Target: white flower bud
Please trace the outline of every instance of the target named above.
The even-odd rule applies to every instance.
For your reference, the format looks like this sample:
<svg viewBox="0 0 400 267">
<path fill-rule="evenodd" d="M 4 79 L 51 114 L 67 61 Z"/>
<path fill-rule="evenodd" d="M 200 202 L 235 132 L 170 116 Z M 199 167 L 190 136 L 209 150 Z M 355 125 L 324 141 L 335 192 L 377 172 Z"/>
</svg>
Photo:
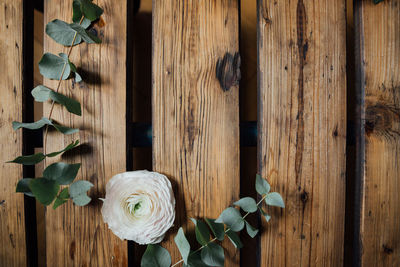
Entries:
<svg viewBox="0 0 400 267">
<path fill-rule="evenodd" d="M 175 217 L 175 200 L 171 184 L 167 177 L 158 173 L 144 170 L 138 171 L 127 172 L 115 175 L 106 185 L 106 196 L 101 210 L 104 222 L 106 222 L 113 233 L 121 239 L 131 240 L 140 244 L 154 244 L 162 241 L 166 232 L 173 224 Z"/>
</svg>

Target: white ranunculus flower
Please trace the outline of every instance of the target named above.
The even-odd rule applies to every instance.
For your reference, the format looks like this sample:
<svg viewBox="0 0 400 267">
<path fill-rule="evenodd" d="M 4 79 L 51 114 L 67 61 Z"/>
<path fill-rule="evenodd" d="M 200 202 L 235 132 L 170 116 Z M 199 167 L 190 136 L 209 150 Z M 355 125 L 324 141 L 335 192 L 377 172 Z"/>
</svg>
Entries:
<svg viewBox="0 0 400 267">
<path fill-rule="evenodd" d="M 162 241 L 166 232 L 173 224 L 175 217 L 175 200 L 171 184 L 167 177 L 159 173 L 144 170 L 138 171 L 127 172 L 115 175 L 106 185 L 106 196 L 103 200 L 102 213 L 103 219 L 108 225 L 112 232 L 120 238 L 134 241 L 140 244 L 154 244 Z"/>
</svg>

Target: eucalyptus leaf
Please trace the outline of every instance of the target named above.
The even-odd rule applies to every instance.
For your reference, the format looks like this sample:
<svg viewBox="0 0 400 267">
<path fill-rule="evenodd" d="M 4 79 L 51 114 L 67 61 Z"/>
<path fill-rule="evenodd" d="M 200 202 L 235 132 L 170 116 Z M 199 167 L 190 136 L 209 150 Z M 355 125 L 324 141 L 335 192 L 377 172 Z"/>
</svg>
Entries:
<svg viewBox="0 0 400 267">
<path fill-rule="evenodd" d="M 224 231 L 224 224 L 220 223 L 216 223 L 214 219 L 211 219 L 205 218 L 205 220 L 208 225 L 213 233 L 213 234 L 219 241 L 223 241 L 224 239 L 225 232 Z"/>
<path fill-rule="evenodd" d="M 33 130 L 41 128 L 45 125 L 49 125 L 54 127 L 57 130 L 62 133 L 67 135 L 75 133 L 79 131 L 79 129 L 77 129 L 71 128 L 54 123 L 50 120 L 44 117 L 40 120 L 32 123 L 25 123 L 15 122 L 15 121 L 12 123 L 14 131 L 15 130 L 22 128 L 24 128 Z"/>
<path fill-rule="evenodd" d="M 384 0 L 373 0 L 375 5 L 376 4 L 377 4 L 383 1 Z"/>
<path fill-rule="evenodd" d="M 43 118 L 35 122 L 31 123 L 27 123 L 15 122 L 17 121 L 12 122 L 12 126 L 14 130 L 17 130 L 21 128 L 25 128 L 27 129 L 34 130 L 39 129 L 46 125 L 51 125 L 52 122 L 48 119 L 44 117 Z"/>
<path fill-rule="evenodd" d="M 284 202 L 280 194 L 276 192 L 272 192 L 272 193 L 267 194 L 265 198 L 265 202 L 269 205 L 271 206 L 275 206 L 279 207 L 284 208 L 285 206 Z"/>
<path fill-rule="evenodd" d="M 261 195 L 263 195 L 269 193 L 270 189 L 270 187 L 269 183 L 258 174 L 256 176 L 256 185 L 255 185 L 257 193 Z"/>
<path fill-rule="evenodd" d="M 256 202 L 253 198 L 249 197 L 247 197 L 240 199 L 241 200 L 235 202 L 234 205 L 241 207 L 245 212 L 249 212 L 252 213 L 257 211 L 257 206 Z"/>
<path fill-rule="evenodd" d="M 159 245 L 155 244 L 149 244 L 147 247 L 145 252 L 142 257 L 141 262 L 141 267 L 170 267 L 171 263 L 171 257 L 168 251 L 164 248 Z"/>
<path fill-rule="evenodd" d="M 44 177 L 48 179 L 57 181 L 58 184 L 63 185 L 67 185 L 73 182 L 73 181 L 76 177 L 78 172 L 81 165 L 80 163 L 76 164 L 69 164 L 62 162 L 58 162 L 50 165 L 44 170 L 43 175 Z"/>
<path fill-rule="evenodd" d="M 45 205 L 47 205 L 51 204 L 57 195 L 60 186 L 58 185 L 56 181 L 52 180 L 49 180 L 45 178 L 35 178 L 37 179 L 32 179 L 29 184 L 29 189 L 30 187 L 31 191 L 36 198 L 39 202 Z"/>
<path fill-rule="evenodd" d="M 77 31 L 69 24 L 63 21 L 56 19 L 47 24 L 46 27 L 46 34 L 50 36 L 56 42 L 65 46 L 71 46 L 72 43 L 75 37 L 74 45 L 81 43 L 82 40 L 81 35 L 79 35 Z"/>
<path fill-rule="evenodd" d="M 53 205 L 53 209 L 55 209 L 61 205 L 67 202 L 69 198 L 69 195 L 68 188 L 64 188 L 59 194 L 56 198 Z"/>
<path fill-rule="evenodd" d="M 101 39 L 99 39 L 99 38 L 88 31 L 83 27 L 80 25 L 76 23 L 73 23 L 69 26 L 75 31 L 76 31 L 79 36 L 87 43 L 101 43 Z"/>
<path fill-rule="evenodd" d="M 240 213 L 237 209 L 230 207 L 226 209 L 225 209 L 219 217 L 215 222 L 220 223 L 224 223 L 231 229 L 236 232 L 237 232 L 243 229 L 244 225 L 244 221 Z"/>
<path fill-rule="evenodd" d="M 269 222 L 271 218 L 271 216 L 266 213 L 260 206 L 259 209 L 264 218 L 265 218 L 266 222 Z"/>
<path fill-rule="evenodd" d="M 239 249 L 243 247 L 243 243 L 241 241 L 239 237 L 236 233 L 231 230 L 230 230 L 226 232 L 226 236 L 227 235 L 229 239 L 235 247 Z"/>
<path fill-rule="evenodd" d="M 210 238 L 210 233 L 208 228 L 206 224 L 201 220 L 197 220 L 193 218 L 191 218 L 192 221 L 195 225 L 195 231 L 196 239 L 201 245 L 205 245 L 209 242 Z"/>
<path fill-rule="evenodd" d="M 204 247 L 201 251 L 201 258 L 204 263 L 210 266 L 224 266 L 224 251 L 222 247 L 215 243 L 209 243 L 208 245 Z"/>
<path fill-rule="evenodd" d="M 182 227 L 180 227 L 177 234 L 174 239 L 175 243 L 176 244 L 181 255 L 185 263 L 187 264 L 190 251 L 190 245 L 185 235 Z"/>
<path fill-rule="evenodd" d="M 58 80 L 60 79 L 62 73 L 63 73 L 62 78 L 64 80 L 68 78 L 70 74 L 71 70 L 67 60 L 61 56 L 59 56 L 49 53 L 45 53 L 39 62 L 39 69 L 41 74 L 45 77 L 49 79 L 53 79 Z M 64 69 L 64 74 L 63 72 Z"/>
<path fill-rule="evenodd" d="M 250 237 L 253 238 L 256 236 L 259 230 L 253 227 L 249 222 L 245 221 L 246 225 L 246 230 Z"/>
<path fill-rule="evenodd" d="M 8 163 L 14 163 L 26 165 L 34 165 L 40 162 L 45 159 L 46 156 L 42 153 L 38 153 L 36 154 L 24 156 L 19 156 L 13 160 L 11 161 L 6 162 Z"/>
<path fill-rule="evenodd" d="M 16 192 L 24 193 L 25 195 L 29 196 L 34 197 L 33 193 L 32 193 L 30 188 L 29 187 L 29 183 L 31 182 L 32 178 L 24 178 L 20 180 L 19 180 L 16 187 Z"/>
<path fill-rule="evenodd" d="M 74 203 L 75 204 L 79 206 L 83 206 L 88 204 L 91 200 L 91 198 L 87 196 L 87 192 L 92 186 L 93 188 L 93 184 L 88 181 L 80 180 L 71 184 L 69 191 L 70 196 Z"/>
<path fill-rule="evenodd" d="M 31 93 L 37 102 L 44 102 L 50 99 L 66 107 L 67 110 L 72 113 L 81 116 L 81 106 L 79 102 L 71 98 L 67 97 L 48 88 L 42 85 L 39 85 L 33 89 Z"/>
<path fill-rule="evenodd" d="M 79 5 L 80 11 L 80 13 L 76 11 L 75 16 L 74 14 L 75 19 L 79 16 L 79 20 L 83 15 L 91 21 L 97 20 L 103 14 L 103 10 L 98 6 L 91 1 L 89 0 L 76 0 L 73 4 L 77 6 L 73 8 L 76 9 Z"/>
<path fill-rule="evenodd" d="M 45 156 L 50 157 L 54 157 L 60 154 L 68 151 L 78 146 L 79 144 L 79 140 L 77 140 L 72 142 L 63 149 L 59 151 L 54 152 L 46 154 Z"/>
<path fill-rule="evenodd" d="M 76 141 L 69 144 L 68 146 L 61 150 L 44 155 L 43 153 L 39 153 L 31 155 L 24 156 L 20 156 L 11 161 L 6 162 L 8 163 L 15 163 L 27 165 L 34 165 L 40 162 L 46 158 L 47 157 L 54 157 L 58 155 L 74 148 L 79 144 L 79 140 L 76 140 Z"/>
<path fill-rule="evenodd" d="M 194 252 L 189 255 L 187 264 L 185 263 L 184 262 L 183 267 L 208 267 L 208 265 L 207 265 L 202 261 L 201 257 L 200 252 Z"/>
</svg>

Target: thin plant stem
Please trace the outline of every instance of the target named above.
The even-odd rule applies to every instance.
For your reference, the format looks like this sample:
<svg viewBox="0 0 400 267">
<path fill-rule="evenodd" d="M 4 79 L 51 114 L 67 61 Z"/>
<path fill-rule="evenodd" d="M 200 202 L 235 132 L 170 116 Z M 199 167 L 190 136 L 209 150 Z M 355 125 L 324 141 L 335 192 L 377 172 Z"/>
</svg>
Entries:
<svg viewBox="0 0 400 267">
<path fill-rule="evenodd" d="M 66 62 L 63 67 L 56 89 L 56 92 L 58 92 L 60 87 L 65 70 L 68 63 L 69 62 Z M 47 140 L 49 126 L 47 124 L 46 127 L 43 145 L 43 153 L 46 154 Z M 75 41 L 77 36 L 77 32 L 75 32 L 71 45 L 68 52 L 68 59 L 70 55 L 74 46 Z M 51 106 L 48 118 L 50 121 L 52 115 L 55 103 L 55 102 L 53 99 Z M 80 20 L 79 25 L 81 25 L 83 21 L 84 17 L 83 15 L 82 18 Z"/>
<path fill-rule="evenodd" d="M 196 250 L 191 253 L 190 254 L 189 256 L 196 253 L 200 251 L 210 243 L 212 243 L 216 241 L 218 239 L 215 237 L 209 241 L 206 245 L 203 245 Z M 267 195 L 264 195 L 261 199 L 256 205 L 257 205 L 257 207 L 263 202 Z M 171 267 L 175 267 L 176 266 L 184 261 L 182 258 L 181 260 L 180 260 L 172 265 Z M 250 213 L 251 212 L 247 212 L 242 218 L 244 220 Z M 231 230 L 229 227 L 224 231 L 225 234 Z"/>
</svg>

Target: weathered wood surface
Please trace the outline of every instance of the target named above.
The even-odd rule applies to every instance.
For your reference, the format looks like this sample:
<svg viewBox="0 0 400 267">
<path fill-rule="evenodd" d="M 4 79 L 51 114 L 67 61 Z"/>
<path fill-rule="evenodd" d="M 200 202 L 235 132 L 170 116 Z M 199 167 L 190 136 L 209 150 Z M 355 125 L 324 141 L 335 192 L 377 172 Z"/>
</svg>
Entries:
<svg viewBox="0 0 400 267">
<path fill-rule="evenodd" d="M 82 44 L 74 48 L 71 55 L 71 60 L 80 68 L 84 82 L 77 85 L 70 80 L 62 83 L 61 92 L 70 96 L 80 101 L 82 105 L 82 117 L 70 114 L 63 108 L 56 106 L 53 113 L 54 119 L 68 126 L 81 128 L 80 132 L 72 136 L 63 136 L 57 132 L 49 134 L 46 151 L 54 151 L 60 149 L 72 141 L 79 138 L 82 144 L 79 153 L 62 158 L 65 160 L 82 163 L 77 179 L 89 180 L 95 186 L 88 192 L 92 199 L 91 204 L 85 207 L 79 207 L 69 203 L 55 210 L 48 206 L 46 214 L 46 253 L 48 266 L 127 266 L 127 243 L 114 236 L 102 219 L 100 209 L 102 204 L 98 198 L 105 196 L 105 185 L 112 176 L 126 170 L 126 64 L 126 41 L 127 5 L 126 1 L 99 0 L 95 2 L 104 9 L 101 22 L 95 26 L 98 35 L 104 42 L 99 45 L 93 45 Z M 59 0 L 45 0 L 45 24 L 56 18 L 71 22 L 72 14 L 72 0 L 65 1 Z M 46 36 L 44 45 L 45 51 L 56 53 L 67 50 Z M 53 89 L 56 85 L 56 81 L 45 80 L 45 84 Z M 44 115 L 49 115 L 50 103 L 44 106 Z"/>
<path fill-rule="evenodd" d="M 23 117 L 23 49 L 23 0 L 5 0 L 0 2 L 0 68 L 2 75 L 0 81 L 1 95 L 0 108 L 1 112 L 0 119 L 0 152 L 0 252 L 0 266 L 25 266 L 27 261 L 26 256 L 25 229 L 24 202 L 24 195 L 15 193 L 15 187 L 18 180 L 22 178 L 23 174 L 22 166 L 13 164 L 4 163 L 23 154 L 23 140 L 22 131 L 13 131 L 11 124 L 13 120 L 22 121 Z"/>
<path fill-rule="evenodd" d="M 364 164 L 360 165 L 361 180 L 363 185 L 361 207 L 361 266 L 400 266 L 400 164 L 399 160 L 400 150 L 400 23 L 400 0 L 384 1 L 377 5 L 365 0 L 356 2 L 355 10 L 356 32 L 360 33 L 357 39 L 358 55 L 357 65 L 360 70 L 358 88 L 360 92 L 363 106 L 361 107 L 362 139 L 358 155 Z"/>
<path fill-rule="evenodd" d="M 226 52 L 234 54 L 238 51 L 238 34 L 239 28 L 238 15 L 238 1 L 234 0 L 178 1 L 174 0 L 153 1 L 153 170 L 166 174 L 172 180 L 177 202 L 176 208 L 177 214 L 175 231 L 180 225 L 194 229 L 188 218 L 193 217 L 207 217 L 216 218 L 220 212 L 239 197 L 239 129 L 238 86 L 232 86 L 225 92 L 216 77 L 216 67 L 218 60 L 223 58 Z M 238 253 L 231 244 L 226 243 L 227 248 L 225 266 L 238 266 Z M 165 246 L 170 249 L 173 261 L 179 260 L 180 256 L 172 237 L 177 233 L 173 231 Z"/>
<path fill-rule="evenodd" d="M 280 1 L 260 0 L 258 4 L 259 58 L 259 170 L 271 183 L 273 190 L 281 193 L 286 203 L 286 209 L 271 209 L 272 219 L 264 228 L 261 239 L 260 258 L 261 266 L 341 266 L 343 259 L 344 221 L 345 205 L 345 156 L 346 134 L 346 39 L 345 0 L 335 0 L 311 1 L 306 0 L 292 1 Z"/>
</svg>

